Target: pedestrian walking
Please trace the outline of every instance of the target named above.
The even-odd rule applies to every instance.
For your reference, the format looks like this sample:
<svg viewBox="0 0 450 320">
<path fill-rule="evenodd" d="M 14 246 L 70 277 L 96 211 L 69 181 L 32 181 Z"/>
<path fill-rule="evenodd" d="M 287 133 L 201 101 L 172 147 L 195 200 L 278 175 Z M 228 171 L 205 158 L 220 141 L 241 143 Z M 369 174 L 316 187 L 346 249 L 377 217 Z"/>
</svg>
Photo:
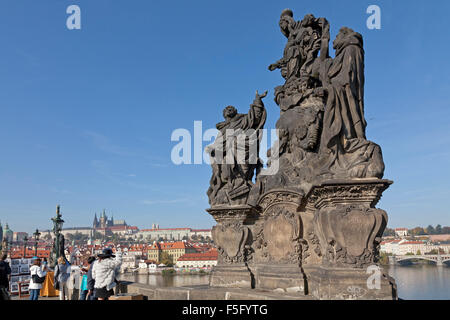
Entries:
<svg viewBox="0 0 450 320">
<path fill-rule="evenodd" d="M 0 259 L 0 300 L 10 300 L 9 287 L 9 283 L 11 276 L 11 269 L 9 264 L 6 260 L 8 255 L 4 254 L 3 254 Z"/>
<path fill-rule="evenodd" d="M 90 293 L 88 282 L 88 275 L 89 271 L 92 275 L 92 264 L 95 260 L 95 258 L 93 257 L 89 257 L 86 261 L 87 266 L 81 269 L 82 273 L 82 278 L 80 288 L 80 300 L 92 300 L 90 299 L 89 291 Z M 93 286 L 92 288 L 92 292 L 94 290 Z"/>
<path fill-rule="evenodd" d="M 37 258 L 33 260 L 33 264 L 31 268 L 30 269 L 31 278 L 29 286 L 30 296 L 30 300 L 38 300 L 39 295 L 40 291 L 42 288 L 42 284 L 45 280 L 45 279 L 47 272 L 47 267 L 43 268 L 41 268 L 41 259 Z"/>
<path fill-rule="evenodd" d="M 68 297 L 69 300 L 79 300 L 80 292 L 80 284 L 81 272 L 80 267 L 72 265 L 70 267 L 70 276 L 67 281 Z"/>
<path fill-rule="evenodd" d="M 58 263 L 55 268 L 54 275 L 54 279 L 55 289 L 60 291 L 59 292 L 59 299 L 62 300 L 68 300 L 69 298 L 68 292 L 67 281 L 69 279 L 70 275 L 70 265 L 66 258 L 62 256 L 60 256 L 57 261 Z"/>
<path fill-rule="evenodd" d="M 118 249 L 117 256 L 115 256 L 110 248 L 103 249 L 103 253 L 98 255 L 98 261 L 94 262 L 92 273 L 92 277 L 95 281 L 94 287 L 95 289 L 95 296 L 100 300 L 108 300 L 108 298 L 114 294 L 113 288 L 117 285 L 116 281 L 116 271 L 120 268 L 122 261 L 122 253 Z"/>
<path fill-rule="evenodd" d="M 93 267 L 96 262 L 96 261 L 95 257 L 91 257 L 88 259 L 88 263 L 90 263 L 89 270 L 88 268 L 87 274 L 87 278 L 88 294 L 87 299 L 90 300 L 97 300 L 97 298 L 95 295 L 95 281 L 92 277 L 92 273 Z"/>
</svg>

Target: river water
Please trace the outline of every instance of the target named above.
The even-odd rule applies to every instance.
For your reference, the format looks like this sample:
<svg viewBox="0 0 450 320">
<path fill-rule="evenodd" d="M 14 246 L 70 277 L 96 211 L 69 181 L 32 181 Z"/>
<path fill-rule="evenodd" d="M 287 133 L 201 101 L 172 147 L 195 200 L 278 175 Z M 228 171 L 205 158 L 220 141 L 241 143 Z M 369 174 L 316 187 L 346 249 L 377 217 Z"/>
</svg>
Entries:
<svg viewBox="0 0 450 320">
<path fill-rule="evenodd" d="M 119 280 L 123 280 L 130 281 L 157 287 L 174 287 L 196 285 L 207 285 L 209 282 L 209 274 L 205 274 L 201 275 L 197 274 L 166 275 L 164 276 L 160 274 L 151 274 L 147 275 L 139 274 L 121 274 Z"/>
<path fill-rule="evenodd" d="M 399 299 L 411 300 L 415 299 L 420 300 L 450 300 L 450 266 L 444 266 L 429 265 L 419 264 L 414 264 L 416 265 L 400 266 L 392 266 L 386 267 L 390 276 L 392 276 L 396 281 Z"/>
<path fill-rule="evenodd" d="M 422 300 L 450 300 L 450 266 L 422 265 L 409 265 L 407 266 L 385 266 L 390 276 L 395 278 L 397 285 L 399 298 L 407 300 L 417 299 Z M 196 285 L 207 285 L 209 280 L 209 275 L 188 274 L 163 276 L 159 274 L 142 275 L 122 274 L 120 279 L 149 285 L 159 287 L 172 287 Z"/>
</svg>

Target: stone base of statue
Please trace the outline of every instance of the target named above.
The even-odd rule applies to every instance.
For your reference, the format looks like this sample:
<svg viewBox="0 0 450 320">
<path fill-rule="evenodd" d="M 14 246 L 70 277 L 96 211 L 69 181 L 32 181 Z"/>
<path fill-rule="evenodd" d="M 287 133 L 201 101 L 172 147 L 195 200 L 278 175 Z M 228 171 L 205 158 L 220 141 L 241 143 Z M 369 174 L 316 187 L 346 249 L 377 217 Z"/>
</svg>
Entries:
<svg viewBox="0 0 450 320">
<path fill-rule="evenodd" d="M 314 250 L 321 260 L 320 265 L 306 264 L 303 267 L 307 280 L 308 292 L 318 299 L 397 299 L 396 285 L 394 280 L 383 272 L 378 263 L 379 245 L 384 230 L 387 224 L 387 215 L 385 211 L 375 208 L 384 190 L 388 188 L 392 181 L 379 179 L 353 179 L 349 180 L 330 180 L 314 186 L 303 200 L 299 210 L 305 212 L 314 212 L 313 227 L 314 233 L 311 238 L 315 238 Z"/>
<path fill-rule="evenodd" d="M 252 275 L 245 264 L 241 263 L 240 264 L 230 265 L 219 265 L 215 266 L 211 272 L 210 279 L 210 286 L 213 287 L 236 288 L 244 288 L 251 289 L 253 286 L 254 280 Z"/>
<path fill-rule="evenodd" d="M 374 208 L 384 190 L 388 188 L 392 181 L 373 178 L 369 179 L 329 180 L 312 186 L 308 194 L 304 195 L 296 191 L 285 189 L 271 190 L 260 197 L 256 207 L 247 205 L 214 207 L 208 210 L 218 223 L 212 230 L 212 235 L 219 251 L 218 264 L 213 270 L 210 280 L 210 287 L 241 288 L 284 294 L 296 295 L 301 299 L 307 296 L 317 299 L 397 299 L 395 280 L 383 274 L 377 263 L 379 246 L 382 234 L 387 224 L 387 215 L 385 211 Z"/>
<path fill-rule="evenodd" d="M 305 267 L 305 272 L 307 275 L 308 294 L 317 299 L 324 300 L 397 300 L 397 290 L 395 280 L 383 272 L 383 270 L 374 265 L 374 267 L 366 269 L 340 268 L 313 267 L 311 268 Z"/>
<path fill-rule="evenodd" d="M 250 288 L 254 287 L 252 275 L 248 268 L 247 263 L 249 245 L 252 241 L 250 231 L 248 225 L 253 224 L 258 214 L 257 210 L 253 206 L 244 205 L 238 206 L 217 206 L 207 210 L 214 218 L 218 223 L 212 230 L 212 235 L 218 250 L 218 265 L 213 268 L 210 280 L 210 286 L 215 287 Z"/>
<path fill-rule="evenodd" d="M 293 294 L 306 295 L 306 280 L 302 269 L 297 265 L 271 265 L 268 264 L 264 265 L 260 265 L 252 266 L 255 274 L 255 289 L 268 290 L 280 293 L 288 293 Z"/>
<path fill-rule="evenodd" d="M 302 198 L 302 195 L 295 191 L 284 189 L 276 189 L 266 193 L 261 196 L 258 202 L 258 207 L 260 214 L 251 227 L 252 239 L 249 267 L 252 272 L 255 276 L 255 288 L 262 290 L 267 290 L 305 295 L 305 278 L 301 268 L 302 254 L 304 248 L 302 236 L 303 229 L 301 216 L 296 212 Z"/>
</svg>

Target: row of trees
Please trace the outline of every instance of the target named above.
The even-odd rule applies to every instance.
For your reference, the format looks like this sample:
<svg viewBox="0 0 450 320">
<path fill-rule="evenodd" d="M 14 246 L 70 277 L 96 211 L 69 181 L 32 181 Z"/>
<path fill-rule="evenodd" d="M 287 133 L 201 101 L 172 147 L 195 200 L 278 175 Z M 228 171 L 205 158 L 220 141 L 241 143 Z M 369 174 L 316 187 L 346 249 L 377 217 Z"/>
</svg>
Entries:
<svg viewBox="0 0 450 320">
<path fill-rule="evenodd" d="M 450 228 L 449 226 L 445 226 L 443 227 L 439 224 L 434 227 L 431 225 L 425 228 L 420 227 L 416 227 L 408 230 L 408 233 L 413 236 L 428 235 L 450 234 Z M 394 229 L 388 228 L 386 228 L 383 234 L 383 236 L 395 236 L 395 232 Z"/>
</svg>

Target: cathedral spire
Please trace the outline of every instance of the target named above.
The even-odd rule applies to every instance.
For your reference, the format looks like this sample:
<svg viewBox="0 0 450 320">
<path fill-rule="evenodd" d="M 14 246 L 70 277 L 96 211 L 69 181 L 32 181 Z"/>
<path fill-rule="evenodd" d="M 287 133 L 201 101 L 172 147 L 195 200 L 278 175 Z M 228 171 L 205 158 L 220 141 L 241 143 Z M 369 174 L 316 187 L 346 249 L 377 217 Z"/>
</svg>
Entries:
<svg viewBox="0 0 450 320">
<path fill-rule="evenodd" d="M 97 228 L 98 226 L 98 221 L 97 216 L 95 211 L 95 214 L 93 224 L 93 228 Z"/>
</svg>

